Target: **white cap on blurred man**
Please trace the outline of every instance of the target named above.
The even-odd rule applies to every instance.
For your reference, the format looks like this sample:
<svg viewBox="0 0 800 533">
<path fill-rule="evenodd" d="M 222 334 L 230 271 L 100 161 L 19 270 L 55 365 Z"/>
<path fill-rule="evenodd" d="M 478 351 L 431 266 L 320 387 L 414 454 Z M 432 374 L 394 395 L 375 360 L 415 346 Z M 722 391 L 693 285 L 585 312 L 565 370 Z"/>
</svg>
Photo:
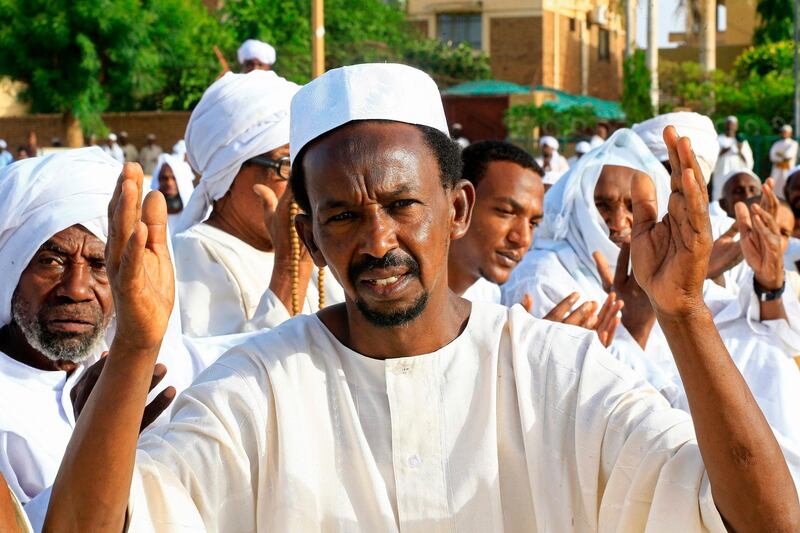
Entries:
<svg viewBox="0 0 800 533">
<path fill-rule="evenodd" d="M 271 66 L 276 62 L 276 53 L 275 48 L 263 41 L 252 39 L 247 39 L 240 47 L 237 52 L 238 61 L 243 67 L 245 73 L 255 70 L 271 70 Z"/>
</svg>

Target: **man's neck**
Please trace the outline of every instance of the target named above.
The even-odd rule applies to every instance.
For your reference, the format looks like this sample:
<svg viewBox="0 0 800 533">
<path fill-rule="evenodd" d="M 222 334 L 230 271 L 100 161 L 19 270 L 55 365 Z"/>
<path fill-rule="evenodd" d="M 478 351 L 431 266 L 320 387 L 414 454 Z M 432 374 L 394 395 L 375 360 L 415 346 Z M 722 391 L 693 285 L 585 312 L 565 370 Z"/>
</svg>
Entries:
<svg viewBox="0 0 800 533">
<path fill-rule="evenodd" d="M 24 335 L 17 325 L 13 322 L 0 329 L 0 351 L 17 361 L 33 368 L 46 371 L 63 371 L 70 375 L 77 368 L 78 364 L 71 361 L 54 361 L 31 347 Z"/>
<path fill-rule="evenodd" d="M 233 236 L 251 246 L 263 252 L 271 252 L 275 250 L 272 242 L 255 233 L 245 221 L 234 211 L 230 209 L 224 209 L 218 210 L 216 205 L 206 223 Z"/>
<path fill-rule="evenodd" d="M 448 283 L 452 292 L 461 297 L 481 276 L 476 272 L 472 272 L 467 269 L 467 262 L 459 259 L 455 253 L 458 241 L 454 241 L 451 245 L 448 261 Z"/>
<path fill-rule="evenodd" d="M 317 314 L 323 323 L 340 342 L 349 348 L 367 357 L 378 359 L 388 359 L 432 353 L 447 345 L 457 338 L 466 327 L 471 311 L 471 304 L 457 296 L 448 290 L 439 301 L 430 300 L 422 314 L 409 323 L 396 327 L 379 327 L 366 320 L 354 303 L 350 301 L 324 309 Z"/>
</svg>

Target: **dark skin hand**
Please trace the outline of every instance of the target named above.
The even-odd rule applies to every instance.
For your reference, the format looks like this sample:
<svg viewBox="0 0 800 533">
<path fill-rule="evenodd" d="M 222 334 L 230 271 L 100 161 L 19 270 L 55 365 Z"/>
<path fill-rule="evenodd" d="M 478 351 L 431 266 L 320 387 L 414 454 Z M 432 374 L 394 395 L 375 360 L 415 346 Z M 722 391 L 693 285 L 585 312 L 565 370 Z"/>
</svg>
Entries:
<svg viewBox="0 0 800 533">
<path fill-rule="evenodd" d="M 723 234 L 714 242 L 711 253 L 707 275 L 707 279 L 711 279 L 720 286 L 725 286 L 723 274 L 737 265 L 744 259 L 739 241 L 733 240 L 738 233 L 738 227 L 735 223 L 732 227 Z"/>
<path fill-rule="evenodd" d="M 724 521 L 731 531 L 797 531 L 800 527 L 800 505 L 795 487 L 779 445 L 744 380 L 729 355 L 716 329 L 702 294 L 712 243 L 707 190 L 688 138 L 679 138 L 674 128 L 668 125 L 663 134 L 669 152 L 672 174 L 668 214 L 659 222 L 655 188 L 649 176 L 636 174 L 632 188 L 634 224 L 632 234 L 631 255 L 635 277 L 650 299 L 660 325 L 667 339 L 684 385 L 701 454 L 707 470 L 715 503 Z"/>
<path fill-rule="evenodd" d="M 607 297 L 602 307 L 597 311 L 598 303 L 593 301 L 585 302 L 572 311 L 572 308 L 580 298 L 579 293 L 573 293 L 565 298 L 543 317 L 543 319 L 576 326 L 595 331 L 600 341 L 604 346 L 609 347 L 613 341 L 616 329 L 620 322 L 619 313 L 624 308 L 624 301 L 616 299 L 616 293 L 610 292 Z M 533 299 L 527 292 L 521 303 L 529 313 L 533 306 Z"/>
<path fill-rule="evenodd" d="M 640 346 L 644 349 L 655 322 L 656 316 L 646 292 L 642 290 L 634 276 L 628 273 L 628 268 L 630 256 L 630 244 L 622 243 L 613 277 L 607 262 L 600 252 L 594 252 L 593 256 L 602 281 L 604 290 L 608 292 L 612 290 L 621 295 L 621 300 L 626 303 L 622 311 L 622 323 Z"/>
<path fill-rule="evenodd" d="M 6 481 L 1 472 L 0 475 L 0 531 L 7 533 L 22 533 L 28 530 L 22 518 L 19 514 L 17 509 L 13 503 L 11 493 Z"/>
</svg>

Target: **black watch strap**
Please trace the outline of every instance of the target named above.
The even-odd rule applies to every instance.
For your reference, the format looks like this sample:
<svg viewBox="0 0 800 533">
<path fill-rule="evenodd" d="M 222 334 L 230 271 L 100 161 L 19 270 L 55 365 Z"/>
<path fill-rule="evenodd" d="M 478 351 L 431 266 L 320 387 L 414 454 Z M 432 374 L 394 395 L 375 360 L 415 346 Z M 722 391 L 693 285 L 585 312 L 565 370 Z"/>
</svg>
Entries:
<svg viewBox="0 0 800 533">
<path fill-rule="evenodd" d="M 785 278 L 781 287 L 777 289 L 773 290 L 768 290 L 761 288 L 754 276 L 753 281 L 753 287 L 755 292 L 757 296 L 761 302 L 773 301 L 781 298 L 785 290 L 786 283 Z"/>
</svg>

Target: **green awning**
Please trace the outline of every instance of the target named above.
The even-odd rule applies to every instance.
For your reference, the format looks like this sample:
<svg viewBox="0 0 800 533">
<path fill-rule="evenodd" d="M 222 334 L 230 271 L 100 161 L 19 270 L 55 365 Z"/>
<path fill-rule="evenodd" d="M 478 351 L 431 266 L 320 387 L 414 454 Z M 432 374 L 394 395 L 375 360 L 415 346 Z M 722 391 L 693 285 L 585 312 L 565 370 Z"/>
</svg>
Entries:
<svg viewBox="0 0 800 533">
<path fill-rule="evenodd" d="M 597 116 L 604 119 L 611 120 L 625 120 L 625 114 L 618 102 L 605 100 L 589 96 L 577 95 L 549 87 L 538 85 L 532 90 L 553 94 L 555 98 L 544 102 L 543 105 L 551 106 L 557 110 L 562 110 L 570 107 L 591 105 L 594 109 Z"/>
<path fill-rule="evenodd" d="M 499 96 L 511 94 L 526 94 L 530 92 L 530 87 L 500 80 L 481 80 L 477 81 L 472 81 L 453 86 L 442 91 L 442 95 L 469 96 Z"/>
</svg>

